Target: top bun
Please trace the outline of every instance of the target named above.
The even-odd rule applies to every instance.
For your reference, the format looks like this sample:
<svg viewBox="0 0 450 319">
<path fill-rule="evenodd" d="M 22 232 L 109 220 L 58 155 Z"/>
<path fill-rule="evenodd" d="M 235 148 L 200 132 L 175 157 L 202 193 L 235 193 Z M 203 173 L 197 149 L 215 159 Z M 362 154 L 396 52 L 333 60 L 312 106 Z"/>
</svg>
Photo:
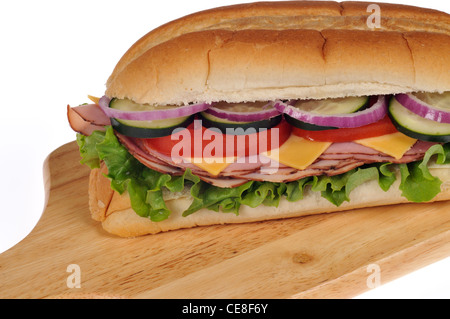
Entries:
<svg viewBox="0 0 450 319">
<path fill-rule="evenodd" d="M 380 28 L 369 28 L 367 21 L 372 12 L 368 10 L 369 2 L 296 1 L 278 1 L 234 5 L 198 12 L 170 22 L 148 33 L 134 44 L 119 61 L 107 82 L 106 95 L 110 97 L 128 98 L 138 103 L 160 105 L 218 101 L 237 102 L 282 99 L 313 99 L 423 91 L 430 92 L 450 91 L 450 14 L 434 10 L 402 5 L 378 3 L 381 10 Z"/>
</svg>

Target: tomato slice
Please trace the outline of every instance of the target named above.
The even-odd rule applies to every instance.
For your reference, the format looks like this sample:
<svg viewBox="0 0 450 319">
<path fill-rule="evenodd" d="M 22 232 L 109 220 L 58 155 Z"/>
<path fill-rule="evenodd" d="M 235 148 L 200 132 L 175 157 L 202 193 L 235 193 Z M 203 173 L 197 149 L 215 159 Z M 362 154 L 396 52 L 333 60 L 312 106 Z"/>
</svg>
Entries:
<svg viewBox="0 0 450 319">
<path fill-rule="evenodd" d="M 342 142 L 354 141 L 355 140 L 373 137 L 394 133 L 398 131 L 393 124 L 387 114 L 384 118 L 377 122 L 367 125 L 355 128 L 344 128 L 327 130 L 317 131 L 312 131 L 304 130 L 293 126 L 292 132 L 294 135 L 315 141 Z"/>
<path fill-rule="evenodd" d="M 201 126 L 198 121 L 195 121 L 186 128 L 182 129 L 171 135 L 162 137 L 154 138 L 142 139 L 144 146 L 157 151 L 167 156 L 202 157 L 222 157 L 236 156 L 236 157 L 257 155 L 262 152 L 277 148 L 283 144 L 289 137 L 291 133 L 291 127 L 286 121 L 282 120 L 279 124 L 270 129 L 244 135 L 229 135 Z"/>
</svg>

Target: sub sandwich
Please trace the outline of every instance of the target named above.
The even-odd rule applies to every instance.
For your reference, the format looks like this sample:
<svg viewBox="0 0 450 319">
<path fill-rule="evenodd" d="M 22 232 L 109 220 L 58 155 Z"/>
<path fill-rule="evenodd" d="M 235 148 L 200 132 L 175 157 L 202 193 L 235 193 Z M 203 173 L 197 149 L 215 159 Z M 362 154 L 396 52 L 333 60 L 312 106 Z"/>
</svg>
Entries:
<svg viewBox="0 0 450 319">
<path fill-rule="evenodd" d="M 101 222 L 106 231 L 122 237 L 131 237 L 203 225 L 251 222 L 333 212 L 373 206 L 449 200 L 450 193 L 450 15 L 440 11 L 402 5 L 379 3 L 379 23 L 376 27 L 368 23 L 371 13 L 366 2 L 296 1 L 276 1 L 226 6 L 191 14 L 158 27 L 141 38 L 124 54 L 107 80 L 103 97 L 91 97 L 92 103 L 67 108 L 70 125 L 76 132 L 82 162 L 91 168 L 89 183 L 89 205 L 92 218 Z"/>
</svg>

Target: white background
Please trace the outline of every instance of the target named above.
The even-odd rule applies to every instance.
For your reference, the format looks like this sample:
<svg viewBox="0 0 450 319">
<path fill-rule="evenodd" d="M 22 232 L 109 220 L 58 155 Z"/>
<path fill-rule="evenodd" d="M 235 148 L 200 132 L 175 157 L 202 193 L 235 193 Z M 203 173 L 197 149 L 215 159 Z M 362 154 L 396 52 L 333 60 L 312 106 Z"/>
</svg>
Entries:
<svg viewBox="0 0 450 319">
<path fill-rule="evenodd" d="M 247 1 L 204 0 L 182 1 L 169 0 L 157 1 L 140 1 L 136 0 L 118 1 L 81 0 L 71 1 L 0 1 L 0 121 L 0 203 L 0 253 L 15 245 L 31 231 L 40 217 L 44 208 L 43 163 L 47 155 L 60 146 L 75 139 L 75 134 L 69 127 L 66 117 L 66 104 L 73 106 L 88 102 L 87 95 L 101 96 L 105 89 L 104 85 L 118 60 L 136 40 L 152 29 L 166 22 L 193 12 L 218 6 Z M 364 293 L 360 298 L 450 298 L 450 258 Z M 419 0 L 401 1 L 396 2 L 437 9 L 450 13 L 449 1 L 435 0 L 423 1 Z"/>
</svg>

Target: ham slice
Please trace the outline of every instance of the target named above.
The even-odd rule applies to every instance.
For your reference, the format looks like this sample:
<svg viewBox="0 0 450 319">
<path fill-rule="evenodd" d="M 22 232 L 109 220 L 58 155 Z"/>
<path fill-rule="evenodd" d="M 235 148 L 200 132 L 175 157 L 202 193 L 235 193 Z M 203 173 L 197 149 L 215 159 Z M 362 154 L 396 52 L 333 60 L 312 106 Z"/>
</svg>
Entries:
<svg viewBox="0 0 450 319">
<path fill-rule="evenodd" d="M 69 123 L 72 129 L 77 132 L 87 136 L 91 135 L 93 131 L 98 130 L 104 130 L 104 125 L 110 125 L 110 120 L 100 108 L 97 104 L 87 104 L 82 106 L 73 107 L 67 106 L 67 115 Z"/>
<path fill-rule="evenodd" d="M 326 175 L 331 176 L 341 174 L 349 171 L 354 168 L 358 167 L 364 164 L 364 162 L 352 161 L 341 161 L 339 167 L 331 166 L 319 168 L 320 167 L 310 167 L 304 170 L 299 170 L 287 168 L 280 168 L 276 173 L 272 174 L 266 174 L 259 171 L 253 172 L 249 174 L 236 176 L 242 178 L 246 178 L 250 180 L 262 181 L 279 182 L 283 183 L 293 181 L 307 177 L 313 176 Z"/>
<path fill-rule="evenodd" d="M 333 143 L 317 160 L 343 160 L 351 158 L 355 160 L 362 161 L 366 163 L 383 162 L 402 163 L 406 163 L 421 159 L 427 150 L 436 143 L 421 141 L 417 141 L 410 150 L 407 151 L 401 159 L 395 159 L 395 158 L 370 148 L 353 142 Z"/>
</svg>

